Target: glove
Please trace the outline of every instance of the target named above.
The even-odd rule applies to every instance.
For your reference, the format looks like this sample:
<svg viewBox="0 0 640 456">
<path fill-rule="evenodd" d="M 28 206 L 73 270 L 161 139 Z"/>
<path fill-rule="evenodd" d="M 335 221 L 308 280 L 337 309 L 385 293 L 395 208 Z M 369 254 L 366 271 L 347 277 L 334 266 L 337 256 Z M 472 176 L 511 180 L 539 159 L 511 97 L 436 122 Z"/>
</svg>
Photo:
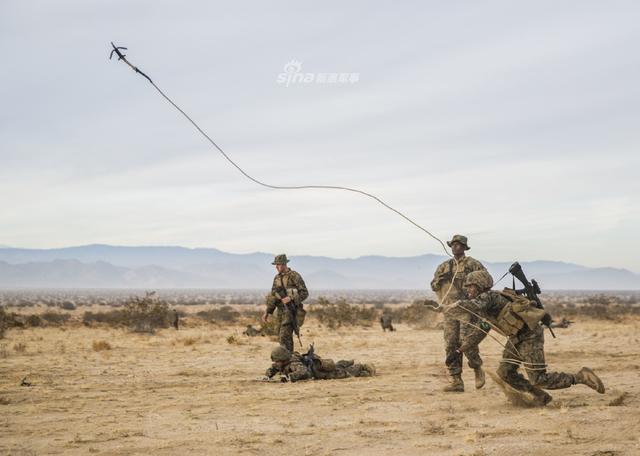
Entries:
<svg viewBox="0 0 640 456">
<path fill-rule="evenodd" d="M 280 381 L 282 383 L 286 383 L 290 381 L 289 377 L 285 375 L 282 375 Z"/>
<path fill-rule="evenodd" d="M 553 320 L 550 314 L 546 312 L 541 320 L 542 324 L 548 327 L 550 326 Z"/>
</svg>

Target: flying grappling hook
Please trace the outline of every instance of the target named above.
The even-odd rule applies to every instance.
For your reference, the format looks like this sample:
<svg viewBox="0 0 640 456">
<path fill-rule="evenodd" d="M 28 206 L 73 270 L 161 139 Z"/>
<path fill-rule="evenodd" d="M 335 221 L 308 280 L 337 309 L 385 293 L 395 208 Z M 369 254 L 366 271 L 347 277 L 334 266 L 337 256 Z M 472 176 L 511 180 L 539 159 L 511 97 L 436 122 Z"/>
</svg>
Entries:
<svg viewBox="0 0 640 456">
<path fill-rule="evenodd" d="M 127 60 L 125 55 L 120 51 L 128 49 L 125 47 L 120 47 L 116 46 L 112 41 L 111 43 L 113 49 L 110 54 L 110 61 L 115 53 L 118 57 L 118 61 L 122 60 L 137 73 L 138 73 L 147 79 L 150 83 L 154 84 L 149 76 L 148 76 L 137 67 L 132 64 Z"/>
</svg>

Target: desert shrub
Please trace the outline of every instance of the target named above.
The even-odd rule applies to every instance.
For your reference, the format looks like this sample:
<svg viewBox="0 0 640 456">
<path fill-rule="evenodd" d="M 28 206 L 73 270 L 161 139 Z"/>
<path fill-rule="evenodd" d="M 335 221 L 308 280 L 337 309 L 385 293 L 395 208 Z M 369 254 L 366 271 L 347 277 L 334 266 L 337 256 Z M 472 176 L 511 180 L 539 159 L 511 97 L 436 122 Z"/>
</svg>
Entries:
<svg viewBox="0 0 640 456">
<path fill-rule="evenodd" d="M 3 307 L 0 307 L 0 339 L 4 337 L 5 331 L 11 328 L 18 327 L 23 327 L 24 323 L 20 320 L 16 314 L 7 312 Z"/>
<path fill-rule="evenodd" d="M 83 323 L 90 325 L 94 323 L 101 323 L 106 324 L 110 326 L 118 326 L 126 324 L 125 318 L 123 310 L 116 309 L 111 311 L 105 312 L 96 312 L 86 311 L 83 315 Z"/>
<path fill-rule="evenodd" d="M 68 311 L 76 310 L 76 306 L 73 302 L 69 301 L 66 301 L 61 304 L 61 308 L 64 310 L 70 310 Z"/>
<path fill-rule="evenodd" d="M 617 320 L 629 315 L 640 315 L 640 307 L 634 299 L 624 298 L 619 298 L 615 296 L 595 295 L 580 298 L 574 302 L 565 300 L 547 299 L 543 301 L 546 310 L 557 320 L 563 317 L 570 318 L 581 316 L 601 320 Z"/>
<path fill-rule="evenodd" d="M 33 327 L 38 327 L 42 326 L 42 319 L 39 315 L 33 314 L 27 316 L 25 322 L 26 326 Z"/>
<path fill-rule="evenodd" d="M 181 340 L 184 346 L 190 346 L 196 344 L 199 338 L 189 337 Z"/>
<path fill-rule="evenodd" d="M 130 298 L 124 303 L 123 308 L 104 312 L 96 312 L 86 311 L 83 315 L 83 323 L 86 325 L 91 325 L 95 323 L 105 324 L 114 327 L 126 326 L 137 332 L 153 332 L 158 328 L 166 328 L 170 326 L 174 317 L 166 302 L 160 300 L 155 296 L 155 292 L 147 292 L 143 298 L 135 296 Z"/>
<path fill-rule="evenodd" d="M 321 324 L 333 329 L 346 325 L 351 326 L 355 325 L 370 326 L 377 317 L 377 312 L 375 308 L 365 306 L 365 305 L 358 306 L 348 304 L 345 299 L 341 298 L 332 303 L 326 298 L 320 297 L 317 302 L 310 311 L 310 315 L 313 315 Z"/>
<path fill-rule="evenodd" d="M 210 322 L 218 322 L 233 323 L 237 321 L 240 317 L 240 313 L 234 310 L 229 306 L 223 306 L 219 308 L 214 308 L 205 311 L 201 311 L 196 314 L 199 318 L 201 318 Z"/>
<path fill-rule="evenodd" d="M 56 312 L 48 311 L 40 315 L 42 320 L 46 321 L 47 324 L 56 325 L 61 325 L 65 323 L 69 320 L 70 316 L 71 315 L 58 313 Z"/>
<path fill-rule="evenodd" d="M 93 340 L 92 347 L 94 351 L 98 351 L 111 350 L 112 346 L 106 341 L 102 340 L 98 341 L 94 341 Z"/>
<path fill-rule="evenodd" d="M 385 312 L 391 316 L 394 322 L 411 324 L 412 326 L 425 327 L 434 327 L 437 321 L 438 312 L 432 308 L 438 304 L 432 301 L 425 305 L 425 301 L 421 300 L 417 300 L 408 306 L 398 307 L 394 309 L 386 309 Z"/>
<path fill-rule="evenodd" d="M 9 325 L 10 321 L 9 320 L 9 315 L 2 306 L 1 308 L 0 306 L 0 339 L 4 338 L 5 332 L 10 326 Z"/>
<path fill-rule="evenodd" d="M 126 325 L 135 331 L 140 332 L 153 332 L 158 328 L 166 328 L 170 326 L 173 321 L 173 313 L 171 312 L 167 303 L 158 299 L 154 292 L 147 292 L 145 296 L 141 298 L 136 296 L 132 297 L 124 303 L 123 315 Z"/>
</svg>

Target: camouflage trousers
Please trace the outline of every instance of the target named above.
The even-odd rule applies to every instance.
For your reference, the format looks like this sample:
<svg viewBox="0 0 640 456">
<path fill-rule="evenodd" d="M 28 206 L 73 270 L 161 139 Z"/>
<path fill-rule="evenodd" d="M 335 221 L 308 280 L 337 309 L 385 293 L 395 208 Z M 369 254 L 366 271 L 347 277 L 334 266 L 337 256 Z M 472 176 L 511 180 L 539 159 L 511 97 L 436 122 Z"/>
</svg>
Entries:
<svg viewBox="0 0 640 456">
<path fill-rule="evenodd" d="M 575 375 L 562 372 L 547 372 L 545 366 L 543 327 L 539 326 L 534 330 L 525 329 L 523 333 L 510 337 L 503 352 L 503 359 L 497 371 L 499 377 L 515 388 L 523 391 L 530 392 L 536 387 L 546 389 L 560 389 L 567 388 L 575 384 Z M 518 372 L 519 366 L 516 361 L 525 362 L 524 366 L 528 379 Z M 515 360 L 510 362 L 504 360 Z"/>
<path fill-rule="evenodd" d="M 294 351 L 293 329 L 293 325 L 289 323 L 281 323 L 278 334 L 279 336 L 279 344 L 287 348 L 290 352 Z"/>
<path fill-rule="evenodd" d="M 352 377 L 364 377 L 373 376 L 375 373 L 375 369 L 372 365 L 356 363 L 352 360 L 341 360 L 335 363 L 335 369 L 328 371 L 319 370 L 315 372 L 315 378 L 320 379 L 342 379 Z"/>
<path fill-rule="evenodd" d="M 478 345 L 486 336 L 486 332 L 474 327 L 480 325 L 477 318 L 465 312 L 456 312 L 449 314 L 445 313 L 443 325 L 446 357 L 445 363 L 450 375 L 460 375 L 462 372 L 463 352 L 466 357 L 470 368 L 476 369 L 482 366 L 483 362 L 480 356 Z"/>
</svg>

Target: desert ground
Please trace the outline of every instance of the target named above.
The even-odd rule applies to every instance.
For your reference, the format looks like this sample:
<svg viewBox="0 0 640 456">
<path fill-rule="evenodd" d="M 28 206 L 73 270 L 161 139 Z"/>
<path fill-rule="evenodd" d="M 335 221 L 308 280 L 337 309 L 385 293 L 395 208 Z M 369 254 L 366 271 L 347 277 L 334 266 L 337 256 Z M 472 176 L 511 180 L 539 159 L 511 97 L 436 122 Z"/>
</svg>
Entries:
<svg viewBox="0 0 640 456">
<path fill-rule="evenodd" d="M 509 404 L 500 389 L 488 378 L 485 388 L 475 391 L 471 369 L 464 370 L 467 391 L 460 394 L 439 392 L 446 382 L 442 333 L 436 329 L 417 329 L 400 323 L 394 333 L 383 333 L 378 325 L 330 330 L 310 319 L 302 329 L 303 344 L 314 342 L 318 355 L 376 364 L 376 377 L 292 383 L 269 383 L 256 381 L 270 364 L 269 354 L 274 342 L 268 337 L 243 337 L 244 326 L 223 326 L 186 320 L 180 330 L 163 329 L 154 334 L 142 334 L 123 329 L 77 325 L 9 330 L 0 342 L 0 454 L 327 454 L 550 455 L 640 455 L 640 318 L 630 317 L 616 321 L 579 319 L 570 328 L 556 330 L 558 339 L 546 338 L 547 360 L 552 370 L 576 371 L 583 365 L 592 367 L 602 378 L 608 390 L 603 396 L 582 385 L 550 392 L 555 400 L 545 408 L 524 409 Z M 487 369 L 496 369 L 502 347 L 489 337 L 480 345 Z"/>
</svg>

